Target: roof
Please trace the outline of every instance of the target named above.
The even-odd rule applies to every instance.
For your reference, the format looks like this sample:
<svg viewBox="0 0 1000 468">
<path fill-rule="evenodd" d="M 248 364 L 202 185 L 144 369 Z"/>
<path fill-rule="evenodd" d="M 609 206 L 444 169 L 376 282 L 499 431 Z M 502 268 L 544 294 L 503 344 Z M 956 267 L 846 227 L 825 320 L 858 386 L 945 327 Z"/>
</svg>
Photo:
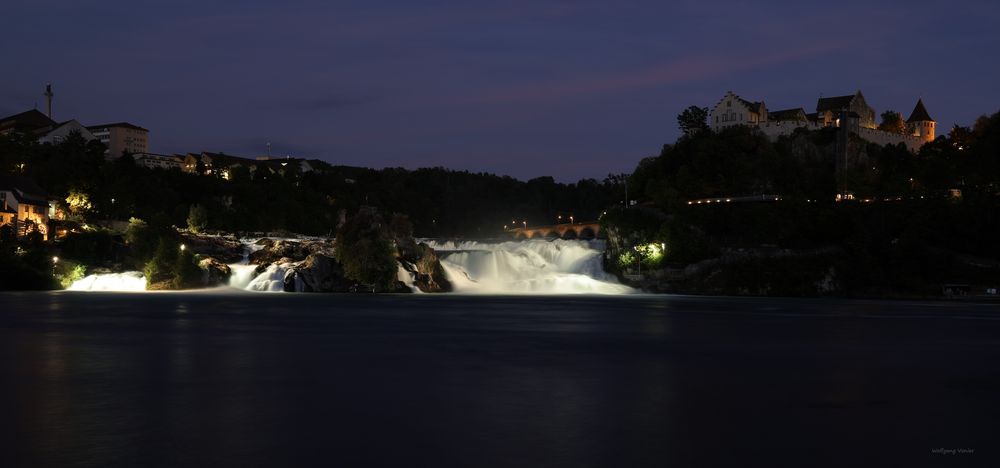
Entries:
<svg viewBox="0 0 1000 468">
<path fill-rule="evenodd" d="M 164 162 L 162 161 L 167 161 L 178 164 L 183 164 L 185 157 L 178 155 L 170 155 L 151 153 L 136 153 L 132 155 L 134 161 L 139 162 L 146 160 L 157 161 Z"/>
<path fill-rule="evenodd" d="M 222 153 L 203 152 L 200 156 L 210 158 L 213 166 L 218 166 L 222 167 L 236 165 L 252 165 L 257 163 L 257 160 L 242 157 L 229 155 Z"/>
<path fill-rule="evenodd" d="M 935 121 L 930 116 L 923 104 L 922 99 L 918 99 L 918 101 L 915 107 L 906 121 L 906 123 L 909 123 L 921 121 Z"/>
<path fill-rule="evenodd" d="M 803 108 L 795 108 L 793 109 L 787 109 L 771 111 L 768 112 L 768 120 L 775 121 L 785 121 L 800 120 L 808 118 Z"/>
<path fill-rule="evenodd" d="M 96 129 L 109 128 L 119 127 L 145 131 L 149 132 L 148 129 L 132 124 L 125 122 L 115 122 L 117 123 L 112 123 L 96 125 L 91 125 L 86 127 L 87 129 L 92 131 Z"/>
<path fill-rule="evenodd" d="M 763 102 L 751 102 L 741 98 L 737 97 L 737 100 L 743 104 L 752 112 L 761 113 L 761 109 L 763 105 Z"/>
<path fill-rule="evenodd" d="M 817 103 L 816 111 L 834 110 L 838 110 L 850 107 L 851 103 L 856 95 L 846 95 L 844 96 L 839 96 L 823 98 L 820 98 Z"/>
<path fill-rule="evenodd" d="M 66 120 L 68 121 L 61 122 L 53 125 L 53 126 L 50 131 L 51 132 L 68 125 L 75 124 L 82 126 L 78 121 L 74 120 Z M 86 127 L 82 127 L 85 128 L 86 130 Z"/>
<path fill-rule="evenodd" d="M 12 191 L 19 202 L 24 203 L 38 205 L 47 205 L 50 197 L 45 190 L 40 187 L 31 179 L 20 176 L 4 174 L 0 174 L 0 190 L 8 190 Z"/>
<path fill-rule="evenodd" d="M 27 111 L 0 119 L 0 131 L 8 129 L 12 129 L 31 132 L 50 127 L 55 126 L 56 122 L 35 108 Z"/>
</svg>

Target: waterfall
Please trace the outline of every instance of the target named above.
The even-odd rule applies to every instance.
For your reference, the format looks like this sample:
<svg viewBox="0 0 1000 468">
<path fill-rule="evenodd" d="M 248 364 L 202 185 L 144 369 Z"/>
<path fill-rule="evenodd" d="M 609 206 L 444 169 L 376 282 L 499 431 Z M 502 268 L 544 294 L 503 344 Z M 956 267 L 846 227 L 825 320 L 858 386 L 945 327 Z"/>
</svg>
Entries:
<svg viewBox="0 0 1000 468">
<path fill-rule="evenodd" d="M 67 289 L 74 291 L 146 291 L 146 281 L 142 273 L 138 272 L 125 272 L 123 273 L 99 274 L 93 274 L 72 283 Z"/>
<path fill-rule="evenodd" d="M 443 267 L 457 293 L 510 294 L 624 294 L 634 292 L 632 288 L 622 285 L 612 276 L 604 272 L 602 265 L 603 240 L 530 240 L 495 243 L 469 242 L 427 242 L 439 255 Z"/>
<path fill-rule="evenodd" d="M 257 265 L 230 265 L 232 272 L 229 283 L 231 287 L 252 291 L 269 292 L 284 292 L 285 282 L 286 276 L 290 273 L 295 265 L 295 263 L 272 263 L 263 271 L 259 274 L 256 274 Z M 301 289 L 297 283 L 295 289 Z"/>
<path fill-rule="evenodd" d="M 485 294 L 626 294 L 635 290 L 623 285 L 602 269 L 603 240 L 562 240 L 558 239 L 500 242 L 449 242 L 426 241 L 438 254 L 443 268 L 456 293 Z M 249 244 L 242 262 L 230 265 L 232 272 L 229 282 L 230 287 L 251 291 L 280 292 L 285 290 L 286 280 L 298 262 L 272 263 L 258 273 L 258 265 L 247 264 L 249 251 L 260 247 Z M 99 275 L 91 275 L 72 284 L 68 289 L 79 291 L 145 291 L 146 280 L 139 271 Z M 417 293 L 413 275 L 401 264 L 397 270 L 397 278 Z M 295 278 L 294 290 L 300 291 L 304 289 L 301 279 Z"/>
</svg>

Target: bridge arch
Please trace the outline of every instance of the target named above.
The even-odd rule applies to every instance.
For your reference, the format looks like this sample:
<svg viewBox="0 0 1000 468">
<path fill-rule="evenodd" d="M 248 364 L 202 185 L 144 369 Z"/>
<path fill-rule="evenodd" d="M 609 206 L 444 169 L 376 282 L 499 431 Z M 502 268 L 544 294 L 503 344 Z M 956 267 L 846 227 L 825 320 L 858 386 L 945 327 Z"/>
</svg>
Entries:
<svg viewBox="0 0 1000 468">
<path fill-rule="evenodd" d="M 601 234 L 601 229 L 599 224 L 595 222 L 590 223 L 558 224 L 557 225 L 517 228 L 512 229 L 508 231 L 511 236 L 518 239 L 550 239 L 554 238 L 571 239 L 591 239 L 598 238 Z"/>
</svg>

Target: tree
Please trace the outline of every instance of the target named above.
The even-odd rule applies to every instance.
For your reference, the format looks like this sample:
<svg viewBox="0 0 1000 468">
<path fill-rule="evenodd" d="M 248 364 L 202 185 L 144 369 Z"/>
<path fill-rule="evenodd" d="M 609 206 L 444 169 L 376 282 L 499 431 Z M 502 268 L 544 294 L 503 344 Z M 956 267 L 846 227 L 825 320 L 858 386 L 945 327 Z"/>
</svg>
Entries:
<svg viewBox="0 0 1000 468">
<path fill-rule="evenodd" d="M 702 108 L 695 106 L 690 106 L 677 116 L 677 119 L 680 130 L 686 135 L 692 135 L 698 132 L 709 128 L 707 123 L 708 115 L 708 108 Z"/>
<path fill-rule="evenodd" d="M 190 206 L 187 221 L 189 230 L 194 233 L 202 232 L 208 226 L 208 217 L 206 208 L 200 204 L 195 204 Z"/>
<path fill-rule="evenodd" d="M 881 114 L 882 123 L 879 125 L 878 129 L 884 131 L 893 133 L 904 134 L 906 133 L 906 126 L 901 116 L 898 112 L 887 110 Z"/>
<path fill-rule="evenodd" d="M 202 271 L 197 263 L 197 259 L 191 251 L 185 249 L 178 254 L 172 270 L 173 277 L 171 285 L 174 289 L 183 289 L 194 288 L 201 285 Z"/>
<path fill-rule="evenodd" d="M 89 215 L 93 207 L 88 194 L 80 190 L 72 189 L 64 201 L 68 204 L 71 215 L 77 219 L 85 219 L 87 215 Z"/>
<path fill-rule="evenodd" d="M 343 265 L 345 277 L 378 290 L 392 290 L 396 281 L 397 265 L 391 240 L 383 219 L 373 207 L 361 207 L 355 215 L 347 219 L 337 232 L 335 256 Z"/>
</svg>

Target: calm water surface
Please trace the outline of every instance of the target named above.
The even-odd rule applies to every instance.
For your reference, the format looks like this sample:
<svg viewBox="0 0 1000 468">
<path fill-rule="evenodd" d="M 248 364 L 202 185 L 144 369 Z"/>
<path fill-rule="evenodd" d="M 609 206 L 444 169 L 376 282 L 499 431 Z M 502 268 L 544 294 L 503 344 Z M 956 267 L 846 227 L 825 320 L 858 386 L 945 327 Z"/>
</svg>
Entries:
<svg viewBox="0 0 1000 468">
<path fill-rule="evenodd" d="M 1000 309 L 996 304 L 709 298 L 657 296 L 570 297 L 365 296 L 223 293 L 102 294 L 104 293 L 0 293 L 0 466 L 581 466 L 996 466 L 1000 432 Z M 975 449 L 973 454 L 935 454 L 940 449 Z"/>
</svg>

